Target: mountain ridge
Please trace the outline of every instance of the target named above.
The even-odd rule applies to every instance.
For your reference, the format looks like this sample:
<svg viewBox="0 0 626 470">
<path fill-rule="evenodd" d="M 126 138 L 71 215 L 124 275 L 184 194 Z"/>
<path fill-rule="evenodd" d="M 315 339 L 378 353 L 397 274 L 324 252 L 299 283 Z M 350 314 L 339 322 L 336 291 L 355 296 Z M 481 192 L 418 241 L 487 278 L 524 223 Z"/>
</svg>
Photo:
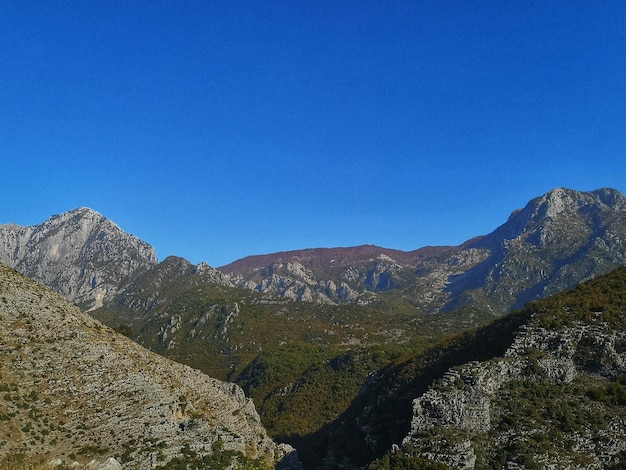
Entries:
<svg viewBox="0 0 626 470">
<path fill-rule="evenodd" d="M 322 302 L 340 302 L 367 303 L 380 294 L 395 292 L 405 298 L 410 298 L 422 311 L 431 312 L 468 306 L 490 310 L 499 315 L 526 302 L 568 288 L 596 274 L 604 273 L 626 262 L 626 197 L 618 191 L 610 188 L 584 192 L 563 188 L 556 188 L 543 195 L 533 199 L 523 208 L 513 211 L 506 222 L 487 235 L 477 236 L 457 246 L 427 247 L 407 252 L 368 245 L 344 249 L 325 249 L 299 250 L 245 258 L 220 268 L 234 285 L 274 293 L 295 299 Z M 520 284 L 519 292 L 504 295 L 510 281 Z M 346 250 L 352 264 L 335 263 Z M 577 268 L 569 267 L 578 262 Z"/>
<path fill-rule="evenodd" d="M 479 309 L 501 315 L 530 301 L 572 287 L 581 281 L 626 263 L 626 197 L 617 190 L 606 188 L 585 192 L 562 188 L 557 188 L 531 200 L 524 208 L 513 211 L 506 222 L 490 233 L 472 238 L 457 246 L 431 246 L 405 251 L 370 245 L 351 247 L 317 248 L 248 256 L 215 270 L 204 262 L 196 268 L 211 274 L 211 282 L 269 293 L 295 300 L 334 304 L 351 303 L 369 306 L 395 296 L 409 302 L 420 312 L 431 313 L 461 308 Z M 118 226 L 95 211 L 83 207 L 52 217 L 41 225 L 21 227 L 14 224 L 0 225 L 0 260 L 54 289 L 86 309 L 94 310 L 114 301 L 130 283 L 159 264 L 153 247 L 131 235 L 124 233 Z"/>
<path fill-rule="evenodd" d="M 351 262 L 363 259 L 375 258 L 381 254 L 407 262 L 446 251 L 452 246 L 426 246 L 410 251 L 406 251 L 369 244 L 363 245 L 355 246 L 324 248 L 311 248 L 279 252 L 261 255 L 250 255 L 223 266 L 215 268 L 223 272 L 235 274 L 240 274 L 252 269 L 261 269 L 268 264 L 295 261 L 301 261 L 305 263 L 309 261 L 318 261 L 323 264 L 339 261 L 340 263 Z"/>
</svg>

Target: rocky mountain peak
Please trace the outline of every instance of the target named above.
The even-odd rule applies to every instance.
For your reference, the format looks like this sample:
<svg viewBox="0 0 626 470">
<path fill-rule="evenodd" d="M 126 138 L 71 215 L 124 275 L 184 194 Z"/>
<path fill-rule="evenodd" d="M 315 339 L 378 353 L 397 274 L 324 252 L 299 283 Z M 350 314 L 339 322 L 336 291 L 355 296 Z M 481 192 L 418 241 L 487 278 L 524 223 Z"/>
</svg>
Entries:
<svg viewBox="0 0 626 470">
<path fill-rule="evenodd" d="M 82 207 L 51 217 L 42 224 L 24 227 L 13 224 L 0 225 L 0 261 L 5 263 L 32 278 L 52 288 L 60 294 L 86 308 L 96 308 L 117 294 L 122 284 L 135 274 L 156 264 L 157 258 L 154 248 L 132 235 L 125 233 L 119 226 L 92 209 Z"/>
<path fill-rule="evenodd" d="M 527 207 L 532 207 L 537 215 L 547 218 L 555 218 L 564 214 L 574 214 L 589 208 L 597 207 L 602 209 L 623 210 L 626 208 L 626 197 L 618 191 L 610 188 L 605 188 L 589 192 L 583 192 L 565 188 L 556 188 L 530 202 Z"/>
<path fill-rule="evenodd" d="M 96 211 L 88 207 L 82 206 L 60 214 L 56 214 L 50 217 L 49 222 L 53 223 L 53 222 L 58 220 L 62 223 L 65 221 L 77 218 L 85 220 L 92 220 L 101 221 L 106 220 L 112 224 L 117 225 L 107 219 L 103 215 Z"/>
<path fill-rule="evenodd" d="M 607 188 L 586 192 L 558 188 L 532 200 L 522 209 L 514 212 L 507 222 L 488 235 L 466 246 L 489 253 L 484 262 L 454 278 L 448 288 L 453 298 L 461 295 L 471 303 L 484 296 L 490 297 L 491 309 L 495 301 L 501 311 L 513 307 L 520 307 L 530 300 L 535 300 L 572 287 L 599 274 L 604 274 L 626 262 L 626 253 L 623 241 L 626 235 L 626 197 L 618 191 Z M 450 307 L 459 306 L 460 302 L 451 302 Z"/>
<path fill-rule="evenodd" d="M 568 224 L 575 230 L 579 225 L 591 225 L 601 221 L 605 214 L 626 213 L 626 197 L 618 191 L 610 188 L 605 188 L 588 192 L 583 192 L 565 188 L 556 188 L 539 197 L 533 199 L 524 208 L 514 211 L 506 222 L 489 235 L 479 240 L 475 245 L 494 247 L 494 244 L 499 244 L 504 240 L 511 240 L 521 237 L 528 239 L 540 232 L 544 235 L 548 232 L 564 231 L 564 226 Z M 540 234 L 538 237 L 541 242 L 546 242 L 546 237 Z"/>
</svg>

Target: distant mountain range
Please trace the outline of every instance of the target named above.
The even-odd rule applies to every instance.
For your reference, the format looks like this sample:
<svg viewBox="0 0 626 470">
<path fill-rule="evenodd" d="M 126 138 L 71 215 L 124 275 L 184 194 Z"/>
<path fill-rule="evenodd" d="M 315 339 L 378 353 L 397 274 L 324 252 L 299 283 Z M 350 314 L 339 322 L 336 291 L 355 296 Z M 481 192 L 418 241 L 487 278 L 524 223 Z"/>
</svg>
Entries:
<svg viewBox="0 0 626 470">
<path fill-rule="evenodd" d="M 486 236 L 479 236 L 455 247 L 425 247 L 409 252 L 367 245 L 358 247 L 310 249 L 247 257 L 215 270 L 204 263 L 196 267 L 212 282 L 270 293 L 292 299 L 322 303 L 352 303 L 365 305 L 395 297 L 409 303 L 423 314 L 462 308 L 478 309 L 501 315 L 528 302 L 573 287 L 580 282 L 606 272 L 626 262 L 626 197 L 617 190 L 607 188 L 589 192 L 558 188 L 529 202 L 525 208 L 513 212 L 508 221 Z M 31 227 L 0 225 L 0 261 L 49 286 L 86 309 L 95 309 L 114 302 L 139 276 L 158 265 L 154 249 L 134 236 L 124 233 L 118 226 L 93 210 L 81 208 L 51 218 L 43 224 Z"/>
<path fill-rule="evenodd" d="M 377 297 L 397 296 L 411 303 L 422 312 L 430 313 L 464 307 L 473 307 L 501 315 L 528 302 L 573 287 L 580 282 L 606 272 L 626 262 L 626 198 L 618 191 L 611 189 L 583 192 L 558 188 L 529 202 L 525 208 L 513 212 L 508 221 L 488 235 L 476 237 L 456 247 L 426 247 L 410 252 L 391 250 L 370 245 L 350 248 L 300 250 L 245 258 L 220 268 L 234 285 L 274 293 L 295 299 L 322 302 L 351 302 L 367 304 Z"/>
</svg>

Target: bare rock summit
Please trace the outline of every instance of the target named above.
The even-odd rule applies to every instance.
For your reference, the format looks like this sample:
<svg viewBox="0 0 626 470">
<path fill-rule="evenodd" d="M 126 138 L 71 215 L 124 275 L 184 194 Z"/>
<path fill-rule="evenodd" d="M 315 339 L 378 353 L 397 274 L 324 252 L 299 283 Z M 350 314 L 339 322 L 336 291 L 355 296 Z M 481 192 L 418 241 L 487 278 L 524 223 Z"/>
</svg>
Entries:
<svg viewBox="0 0 626 470">
<path fill-rule="evenodd" d="M 21 226 L 13 224 L 0 225 L 0 261 L 54 290 L 85 309 L 95 309 L 118 294 L 121 288 L 134 276 L 157 264 L 157 258 L 154 248 L 136 237 L 125 232 L 113 222 L 92 209 L 82 207 L 59 215 L 55 215 L 42 224 L 31 226 Z"/>
</svg>

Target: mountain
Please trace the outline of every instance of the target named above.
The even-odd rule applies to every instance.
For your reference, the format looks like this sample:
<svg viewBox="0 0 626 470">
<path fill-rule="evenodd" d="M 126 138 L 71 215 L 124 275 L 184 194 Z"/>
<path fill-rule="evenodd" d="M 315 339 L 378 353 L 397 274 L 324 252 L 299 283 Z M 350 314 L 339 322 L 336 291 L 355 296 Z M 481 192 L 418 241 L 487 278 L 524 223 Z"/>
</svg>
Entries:
<svg viewBox="0 0 626 470">
<path fill-rule="evenodd" d="M 300 446 L 305 451 L 303 458 L 308 468 L 361 468 L 366 465 L 370 470 L 397 468 L 624 468 L 626 456 L 626 268 L 622 268 L 582 284 L 570 291 L 533 303 L 478 330 L 468 332 L 411 358 L 399 361 L 371 375 L 350 408 L 327 427 L 304 439 Z"/>
<path fill-rule="evenodd" d="M 618 191 L 608 188 L 590 192 L 581 192 L 559 188 L 532 200 L 524 209 L 514 212 L 506 223 L 487 236 L 468 244 L 465 250 L 474 250 L 485 255 L 484 262 L 451 279 L 447 289 L 452 300 L 446 308 L 454 307 L 467 303 L 484 306 L 499 311 L 508 308 L 520 308 L 528 301 L 542 298 L 571 288 L 583 281 L 608 272 L 626 263 L 626 197 Z"/>
<path fill-rule="evenodd" d="M 119 468 L 119 462 L 126 468 L 171 468 L 175 465 L 194 465 L 223 468 L 232 463 L 248 468 L 265 468 L 282 459 L 284 466 L 298 468 L 298 463 L 290 448 L 276 445 L 266 434 L 253 404 L 236 385 L 222 382 L 150 352 L 98 322 L 58 295 L 4 265 L 0 265 L 0 457 L 10 462 L 11 456 L 26 455 L 32 464 L 50 463 L 94 466 L 104 461 L 102 468 Z"/>
<path fill-rule="evenodd" d="M 258 256 L 249 256 L 217 269 L 225 273 L 234 285 L 264 292 L 271 292 L 294 300 L 311 301 L 322 303 L 349 303 L 366 304 L 371 302 L 375 297 L 374 293 L 393 289 L 408 282 L 415 267 L 426 260 L 436 257 L 451 250 L 451 247 L 426 247 L 410 252 L 385 248 L 373 245 L 364 245 L 355 247 L 306 249 Z"/>
<path fill-rule="evenodd" d="M 395 296 L 409 302 L 424 313 L 447 311 L 461 307 L 489 311 L 496 315 L 502 315 L 530 300 L 535 300 L 574 286 L 580 282 L 624 264 L 626 260 L 626 197 L 616 190 L 607 188 L 589 192 L 558 188 L 529 202 L 525 208 L 513 212 L 507 222 L 488 235 L 474 238 L 456 247 L 426 247 L 409 253 L 369 245 L 353 248 L 304 250 L 249 257 L 220 268 L 234 285 L 277 294 L 294 299 L 330 303 L 352 303 L 365 304 Z"/>
<path fill-rule="evenodd" d="M 117 294 L 124 285 L 136 274 L 153 266 L 158 262 L 154 248 L 135 237 L 124 232 L 114 223 L 95 211 L 83 207 L 55 216 L 39 225 L 25 227 L 12 224 L 0 225 L 0 262 L 12 267 L 47 286 L 84 308 L 97 308 Z"/>
<path fill-rule="evenodd" d="M 409 253 L 367 245 L 359 247 L 305 250 L 245 258 L 218 272 L 204 263 L 196 266 L 181 258 L 170 257 L 157 264 L 156 260 L 128 274 L 102 298 L 102 303 L 86 303 L 91 315 L 150 349 L 220 379 L 238 383 L 255 402 L 269 436 L 296 447 L 308 468 L 365 465 L 380 457 L 394 444 L 399 446 L 410 431 L 412 401 L 449 368 L 458 366 L 470 360 L 482 361 L 494 357 L 495 347 L 504 355 L 518 320 L 502 320 L 500 333 L 474 333 L 444 345 L 417 360 L 406 360 L 454 334 L 491 321 L 528 301 L 565 289 L 624 264 L 626 232 L 624 195 L 610 188 L 590 192 L 556 189 L 529 202 L 525 208 L 514 212 L 506 223 L 488 235 L 474 238 L 456 247 L 427 247 Z M 88 262 L 81 255 L 91 243 L 56 250 L 74 254 L 66 264 L 72 266 Z M 56 252 L 33 241 L 28 250 L 45 258 Z M 79 210 L 61 216 L 81 225 Z M 103 272 L 110 263 L 124 261 L 124 256 L 97 265 Z M 377 390 L 374 403 L 365 403 L 369 390 Z M 47 263 L 45 273 L 57 270 L 59 263 Z M 58 228 L 59 233 L 76 233 L 70 226 Z M 399 376 L 418 386 L 406 388 Z M 382 368 L 394 360 L 399 368 Z M 350 427 L 354 416 L 363 425 Z M 447 347 L 457 348 L 455 354 L 447 354 Z M 387 389 L 379 376 L 394 386 Z M 481 336 L 481 342 L 472 341 L 473 335 Z M 73 278 L 84 282 L 88 275 Z M 4 256 L 14 255 L 7 247 Z"/>
<path fill-rule="evenodd" d="M 618 191 L 607 188 L 589 192 L 557 188 L 529 202 L 524 209 L 513 211 L 508 221 L 488 235 L 473 238 L 456 247 L 425 247 L 408 252 L 367 245 L 355 247 L 299 250 L 244 258 L 215 270 L 204 263 L 198 266 L 212 282 L 274 294 L 290 299 L 330 304 L 379 305 L 399 299 L 423 314 L 462 308 L 502 315 L 530 300 L 535 300 L 574 286 L 582 281 L 626 263 L 626 197 Z M 80 208 L 51 218 L 39 226 L 23 227 L 10 224 L 0 226 L 0 260 L 55 290 L 85 309 L 95 309 L 116 301 L 121 293 L 142 274 L 158 265 L 154 249 L 134 236 L 125 233 L 115 224 L 96 212 L 86 208 Z"/>
</svg>

